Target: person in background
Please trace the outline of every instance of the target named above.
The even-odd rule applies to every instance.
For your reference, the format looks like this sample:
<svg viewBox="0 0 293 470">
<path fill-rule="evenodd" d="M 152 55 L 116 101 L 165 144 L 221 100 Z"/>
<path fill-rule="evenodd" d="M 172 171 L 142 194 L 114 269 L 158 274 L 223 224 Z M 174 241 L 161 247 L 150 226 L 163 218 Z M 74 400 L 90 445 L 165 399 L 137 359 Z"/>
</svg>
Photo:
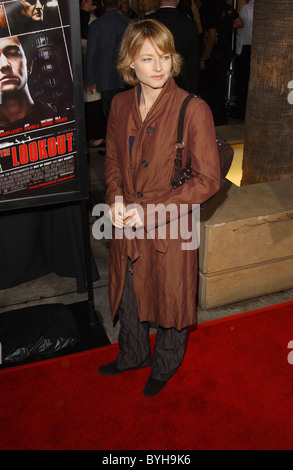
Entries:
<svg viewBox="0 0 293 470">
<path fill-rule="evenodd" d="M 130 0 L 121 0 L 120 2 L 120 6 L 119 8 L 122 14 L 123 14 L 129 18 L 137 18 L 138 16 L 135 12 L 131 7 L 129 1 Z"/>
<path fill-rule="evenodd" d="M 233 117 L 241 119 L 245 119 L 246 104 L 247 98 L 250 73 L 251 46 L 252 40 L 254 0 L 246 0 L 246 4 L 241 7 L 239 14 L 244 23 L 243 28 L 237 29 L 236 44 L 235 78 L 236 102 L 236 109 L 233 113 Z"/>
<path fill-rule="evenodd" d="M 171 183 L 174 165 L 178 118 L 181 104 L 189 93 L 175 85 L 174 77 L 180 72 L 181 58 L 175 49 L 173 34 L 161 23 L 152 19 L 143 19 L 129 24 L 121 43 L 117 68 L 131 88 L 113 98 L 107 129 L 107 150 L 105 158 L 106 202 L 113 227 L 113 236 L 110 242 L 109 275 L 109 297 L 112 316 L 120 321 L 119 343 L 120 351 L 115 360 L 98 368 L 101 375 L 118 375 L 130 370 L 150 367 L 150 374 L 142 393 L 150 399 L 162 390 L 180 367 L 185 353 L 190 325 L 196 324 L 197 256 L 197 242 L 189 249 L 184 249 L 181 230 L 176 238 L 169 232 L 171 220 L 174 229 L 191 227 L 193 218 L 193 204 L 202 204 L 220 189 L 220 167 L 214 125 L 211 112 L 207 104 L 197 96 L 192 99 L 186 108 L 183 139 L 186 151 L 183 156 L 183 168 L 190 157 L 195 176 L 179 188 L 173 189 Z M 152 356 L 149 339 L 149 321 L 158 325 L 154 350 Z M 165 222 L 156 220 L 165 214 Z M 166 228 L 166 237 L 158 234 Z M 178 216 L 183 204 L 186 210 Z M 170 219 L 166 212 L 172 207 Z M 157 213 L 159 206 L 163 213 Z"/>
<path fill-rule="evenodd" d="M 86 52 L 86 77 L 88 89 L 90 93 L 94 93 L 95 90 L 101 93 L 104 116 L 107 122 L 112 100 L 115 95 L 125 89 L 125 84 L 121 78 L 116 68 L 118 50 L 123 33 L 131 20 L 119 11 L 120 0 L 102 0 L 101 4 L 105 9 L 105 13 L 94 21 L 89 28 Z"/>
<path fill-rule="evenodd" d="M 141 17 L 144 18 L 153 13 L 157 11 L 159 7 L 159 0 L 139 0 L 139 4 L 141 13 Z"/>
<path fill-rule="evenodd" d="M 87 41 L 89 26 L 97 17 L 98 4 L 97 0 L 80 0 L 80 11 L 81 33 L 81 42 L 84 77 L 84 99 L 85 107 L 86 137 L 88 146 L 97 149 L 105 146 L 106 121 L 103 112 L 101 97 L 100 93 L 94 89 L 91 94 L 86 86 L 85 68 Z"/>
<path fill-rule="evenodd" d="M 202 27 L 200 15 L 200 7 L 201 3 L 200 0 L 191 0 L 191 9 L 193 14 L 193 18 L 196 23 L 198 34 L 201 35 L 202 33 Z"/>
<path fill-rule="evenodd" d="M 183 62 L 180 74 L 175 79 L 178 86 L 192 93 L 197 93 L 199 73 L 199 42 L 198 33 L 195 21 L 177 9 L 179 0 L 160 0 L 160 8 L 154 13 L 149 16 L 149 17 L 157 20 L 164 24 L 171 32 L 174 38 L 175 46 L 176 51 L 181 55 Z"/>
<path fill-rule="evenodd" d="M 243 22 L 238 14 L 226 0 L 215 0 L 209 4 L 210 8 L 207 23 L 207 35 L 200 60 L 200 68 L 205 72 L 205 90 L 206 96 L 202 96 L 207 99 L 207 101 L 213 113 L 214 121 L 216 126 L 227 125 L 226 94 L 226 81 L 227 73 L 229 69 L 233 54 L 232 35 L 234 29 L 243 27 Z"/>
</svg>

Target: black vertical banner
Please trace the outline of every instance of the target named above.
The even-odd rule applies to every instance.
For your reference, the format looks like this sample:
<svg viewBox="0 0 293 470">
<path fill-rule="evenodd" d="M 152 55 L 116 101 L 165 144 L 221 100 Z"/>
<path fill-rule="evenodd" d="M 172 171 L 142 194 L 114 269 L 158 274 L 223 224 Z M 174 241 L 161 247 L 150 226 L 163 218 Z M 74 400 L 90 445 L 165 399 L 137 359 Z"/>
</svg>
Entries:
<svg viewBox="0 0 293 470">
<path fill-rule="evenodd" d="M 80 43 L 79 4 L 78 0 L 12 0 L 0 2 L 0 211 L 69 201 L 82 200 L 88 198 L 83 98 L 83 80 Z"/>
</svg>

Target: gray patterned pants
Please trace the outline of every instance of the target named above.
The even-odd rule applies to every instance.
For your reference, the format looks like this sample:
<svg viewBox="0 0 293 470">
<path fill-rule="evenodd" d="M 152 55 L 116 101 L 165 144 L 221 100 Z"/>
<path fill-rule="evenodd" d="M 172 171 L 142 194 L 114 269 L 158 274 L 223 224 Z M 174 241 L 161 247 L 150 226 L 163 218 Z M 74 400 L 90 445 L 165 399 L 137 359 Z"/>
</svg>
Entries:
<svg viewBox="0 0 293 470">
<path fill-rule="evenodd" d="M 161 381 L 168 381 L 175 373 L 181 364 L 185 353 L 188 337 L 189 329 L 185 328 L 179 331 L 174 328 L 167 328 L 158 327 L 155 346 L 152 358 L 151 354 L 149 336 L 149 322 L 140 322 L 138 314 L 137 302 L 133 284 L 132 274 L 127 272 L 125 287 L 118 313 L 120 321 L 120 330 L 118 340 L 120 351 L 116 360 L 116 366 L 122 370 L 133 368 L 151 366 L 151 377 Z"/>
</svg>

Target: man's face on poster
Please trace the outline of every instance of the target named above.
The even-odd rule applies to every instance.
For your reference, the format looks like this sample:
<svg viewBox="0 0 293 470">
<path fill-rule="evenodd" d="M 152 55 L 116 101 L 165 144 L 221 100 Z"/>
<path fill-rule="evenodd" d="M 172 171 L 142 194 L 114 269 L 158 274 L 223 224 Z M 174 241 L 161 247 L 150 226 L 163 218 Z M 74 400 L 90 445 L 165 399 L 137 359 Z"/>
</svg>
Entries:
<svg viewBox="0 0 293 470">
<path fill-rule="evenodd" d="M 44 8 L 46 1 L 47 0 L 21 0 L 20 2 L 22 7 L 21 11 L 22 15 L 33 20 L 34 21 L 43 21 L 44 12 Z"/>
<path fill-rule="evenodd" d="M 8 37 L 6 38 L 0 39 L 0 90 L 1 94 L 4 94 L 16 92 L 24 88 L 27 83 L 27 62 L 24 51 L 17 37 Z"/>
</svg>

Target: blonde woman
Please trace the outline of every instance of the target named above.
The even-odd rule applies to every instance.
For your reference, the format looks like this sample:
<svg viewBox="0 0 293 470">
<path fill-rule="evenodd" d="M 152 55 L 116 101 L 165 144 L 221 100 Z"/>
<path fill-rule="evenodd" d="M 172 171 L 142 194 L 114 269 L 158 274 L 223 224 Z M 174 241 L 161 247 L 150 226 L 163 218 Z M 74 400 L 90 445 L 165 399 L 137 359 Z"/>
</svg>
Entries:
<svg viewBox="0 0 293 470">
<path fill-rule="evenodd" d="M 113 226 L 113 237 L 110 244 L 109 293 L 113 319 L 120 318 L 119 344 L 120 351 L 116 360 L 99 368 L 100 373 L 106 375 L 117 375 L 129 370 L 150 367 L 150 375 L 143 390 L 144 396 L 153 397 L 163 389 L 182 363 L 188 338 L 189 326 L 196 324 L 197 249 L 182 250 L 182 237 L 158 236 L 159 229 L 155 215 L 158 204 L 162 208 L 172 207 L 179 210 L 181 205 L 191 210 L 193 204 L 200 204 L 210 197 L 219 189 L 220 181 L 219 161 L 212 115 L 206 103 L 198 98 L 193 98 L 186 111 L 184 129 L 185 148 L 183 166 L 190 157 L 195 176 L 178 189 L 172 189 L 171 182 L 173 173 L 179 109 L 188 92 L 177 87 L 173 77 L 180 72 L 181 59 L 175 51 L 172 34 L 165 26 L 154 20 L 132 21 L 123 36 L 120 51 L 118 67 L 124 79 L 132 88 L 116 96 L 113 100 L 108 123 L 105 165 L 105 172 L 107 187 L 106 200 Z M 149 340 L 149 321 L 158 325 L 155 347 L 152 356 Z M 192 216 L 191 211 L 188 215 L 190 223 Z"/>
</svg>

